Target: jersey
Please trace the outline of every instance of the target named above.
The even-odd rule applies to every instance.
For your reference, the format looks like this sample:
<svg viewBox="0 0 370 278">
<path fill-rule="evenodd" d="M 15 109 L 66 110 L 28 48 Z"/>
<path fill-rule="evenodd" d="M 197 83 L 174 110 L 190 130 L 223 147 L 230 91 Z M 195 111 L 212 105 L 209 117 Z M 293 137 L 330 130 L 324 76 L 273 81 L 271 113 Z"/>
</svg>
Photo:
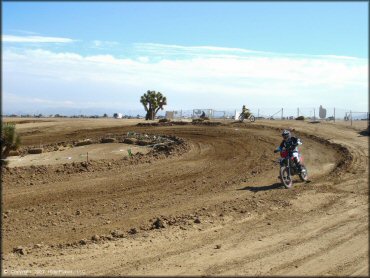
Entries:
<svg viewBox="0 0 370 278">
<path fill-rule="evenodd" d="M 297 147 L 299 144 L 299 139 L 295 137 L 291 136 L 287 141 L 283 140 L 280 145 L 279 148 L 280 152 L 283 149 L 285 149 L 292 152 L 298 152 L 298 148 Z"/>
</svg>

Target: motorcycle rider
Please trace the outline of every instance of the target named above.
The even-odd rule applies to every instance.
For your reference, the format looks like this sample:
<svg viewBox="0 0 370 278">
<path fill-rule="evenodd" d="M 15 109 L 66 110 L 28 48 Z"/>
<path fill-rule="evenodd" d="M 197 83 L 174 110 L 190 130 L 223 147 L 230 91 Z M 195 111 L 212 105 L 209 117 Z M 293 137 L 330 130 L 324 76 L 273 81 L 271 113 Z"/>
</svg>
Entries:
<svg viewBox="0 0 370 278">
<path fill-rule="evenodd" d="M 283 130 L 282 135 L 283 139 L 280 145 L 277 149 L 274 150 L 274 154 L 281 151 L 285 148 L 289 153 L 289 155 L 293 156 L 294 162 L 296 163 L 299 173 L 302 170 L 299 157 L 298 150 L 298 145 L 302 144 L 299 138 L 292 136 L 291 137 L 291 132 L 288 130 Z"/>
<path fill-rule="evenodd" d="M 242 108 L 242 112 L 241 113 L 246 117 L 244 118 L 248 118 L 250 114 L 249 109 L 245 107 L 247 106 L 243 105 Z"/>
</svg>

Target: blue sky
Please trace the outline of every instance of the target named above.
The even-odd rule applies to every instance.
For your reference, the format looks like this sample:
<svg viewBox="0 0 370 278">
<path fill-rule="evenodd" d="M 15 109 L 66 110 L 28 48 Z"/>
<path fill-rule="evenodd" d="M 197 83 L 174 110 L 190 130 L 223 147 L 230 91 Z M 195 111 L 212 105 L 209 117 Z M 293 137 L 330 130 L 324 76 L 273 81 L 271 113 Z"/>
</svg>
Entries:
<svg viewBox="0 0 370 278">
<path fill-rule="evenodd" d="M 107 3 L 101 2 L 3 2 L 2 18 L 3 22 L 2 38 L 3 56 L 3 113 L 19 112 L 62 113 L 76 114 L 80 111 L 113 113 L 118 110 L 125 112 L 142 110 L 139 98 L 147 89 L 160 91 L 168 97 L 167 110 L 200 108 L 229 109 L 239 108 L 244 103 L 251 108 L 288 106 L 287 101 L 294 107 L 318 107 L 320 104 L 367 111 L 368 93 L 368 2 L 230 2 L 111 2 Z"/>
</svg>

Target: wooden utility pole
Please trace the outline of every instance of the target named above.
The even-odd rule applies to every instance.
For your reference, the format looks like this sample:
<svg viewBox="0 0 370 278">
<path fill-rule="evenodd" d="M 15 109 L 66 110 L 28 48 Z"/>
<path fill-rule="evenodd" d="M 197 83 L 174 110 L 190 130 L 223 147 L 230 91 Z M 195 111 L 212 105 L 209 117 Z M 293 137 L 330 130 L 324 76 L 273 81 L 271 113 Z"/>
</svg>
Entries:
<svg viewBox="0 0 370 278">
<path fill-rule="evenodd" d="M 335 106 L 334 109 L 334 124 L 335 122 L 335 116 L 336 118 L 335 113 Z"/>
</svg>

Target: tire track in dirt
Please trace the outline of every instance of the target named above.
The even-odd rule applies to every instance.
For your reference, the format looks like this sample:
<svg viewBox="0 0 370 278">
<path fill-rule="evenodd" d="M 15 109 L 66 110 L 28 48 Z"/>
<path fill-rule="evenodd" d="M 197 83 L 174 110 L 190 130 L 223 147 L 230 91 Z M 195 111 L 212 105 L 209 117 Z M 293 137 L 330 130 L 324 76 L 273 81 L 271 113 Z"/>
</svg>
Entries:
<svg viewBox="0 0 370 278">
<path fill-rule="evenodd" d="M 178 201 L 180 205 L 175 208 L 176 212 L 179 208 L 187 210 L 192 209 L 194 204 L 188 204 L 182 200 L 190 197 L 196 200 L 212 192 L 221 190 L 227 185 L 223 182 L 233 180 L 238 175 L 251 167 L 247 164 L 241 164 L 241 154 L 245 153 L 249 155 L 252 151 L 249 146 L 238 142 L 240 139 L 231 139 L 224 143 L 224 138 L 217 138 L 217 134 L 209 136 L 199 133 L 200 128 L 196 128 L 187 132 L 190 141 L 195 139 L 197 147 L 182 157 L 154 163 L 150 166 L 142 164 L 129 168 L 128 174 L 116 173 L 112 174 L 96 173 L 83 173 L 79 175 L 70 175 L 69 179 L 58 183 L 37 185 L 37 191 L 32 188 L 28 188 L 20 193 L 19 189 L 5 185 L 5 194 L 4 198 L 5 210 L 14 210 L 12 214 L 20 223 L 36 217 L 30 213 L 26 215 L 22 212 L 22 208 L 32 206 L 35 210 L 34 215 L 40 211 L 36 204 L 45 204 L 41 211 L 48 211 L 51 215 L 64 210 L 65 200 L 73 200 L 69 205 L 71 213 L 75 210 L 89 211 L 93 202 L 98 207 L 104 205 L 105 200 L 112 200 L 116 203 L 124 203 L 129 207 L 147 211 L 154 206 L 158 207 L 161 214 L 167 211 L 168 200 Z M 44 237 L 37 238 L 30 230 L 10 228 L 7 233 L 9 237 L 19 239 L 12 246 L 26 242 L 48 241 L 57 239 L 61 240 L 65 237 L 70 237 L 65 225 L 72 229 L 71 224 L 65 223 L 60 231 L 60 226 L 48 227 L 56 237 L 52 240 L 46 232 Z M 103 230 L 107 232 L 108 227 L 113 228 L 113 224 L 100 230 L 93 227 L 85 229 L 84 234 L 76 233 L 70 240 L 77 240 L 89 235 L 86 230 L 90 231 L 90 235 Z M 117 221 L 111 216 L 107 216 L 117 226 L 126 225 L 124 226 L 138 225 L 137 221 Z M 78 221 L 84 225 L 88 225 L 89 221 L 93 224 L 95 216 L 90 213 Z M 49 226 L 53 216 L 46 221 L 35 220 L 36 226 L 45 225 Z M 129 218 L 136 219 L 137 213 L 131 209 L 131 211 L 127 211 Z M 151 178 L 141 176 L 147 169 L 151 169 Z M 233 158 L 233 164 L 240 164 L 236 167 L 226 163 Z M 169 163 L 174 163 L 172 169 L 165 169 Z M 134 205 L 139 202 L 146 201 L 148 205 Z M 109 214 L 108 209 L 102 209 L 102 214 Z M 203 179 L 206 172 L 208 178 L 204 184 Z M 181 192 L 178 196 L 174 197 L 172 192 Z M 159 204 L 153 204 L 152 199 L 157 199 Z M 30 231 L 32 240 L 27 240 Z M 5 228 L 9 229 L 7 221 L 5 221 Z M 104 194 L 104 200 L 98 199 Z M 15 231 L 18 235 L 12 235 Z M 254 138 L 250 136 L 246 138 Z M 205 161 L 209 161 L 208 165 Z"/>
</svg>

